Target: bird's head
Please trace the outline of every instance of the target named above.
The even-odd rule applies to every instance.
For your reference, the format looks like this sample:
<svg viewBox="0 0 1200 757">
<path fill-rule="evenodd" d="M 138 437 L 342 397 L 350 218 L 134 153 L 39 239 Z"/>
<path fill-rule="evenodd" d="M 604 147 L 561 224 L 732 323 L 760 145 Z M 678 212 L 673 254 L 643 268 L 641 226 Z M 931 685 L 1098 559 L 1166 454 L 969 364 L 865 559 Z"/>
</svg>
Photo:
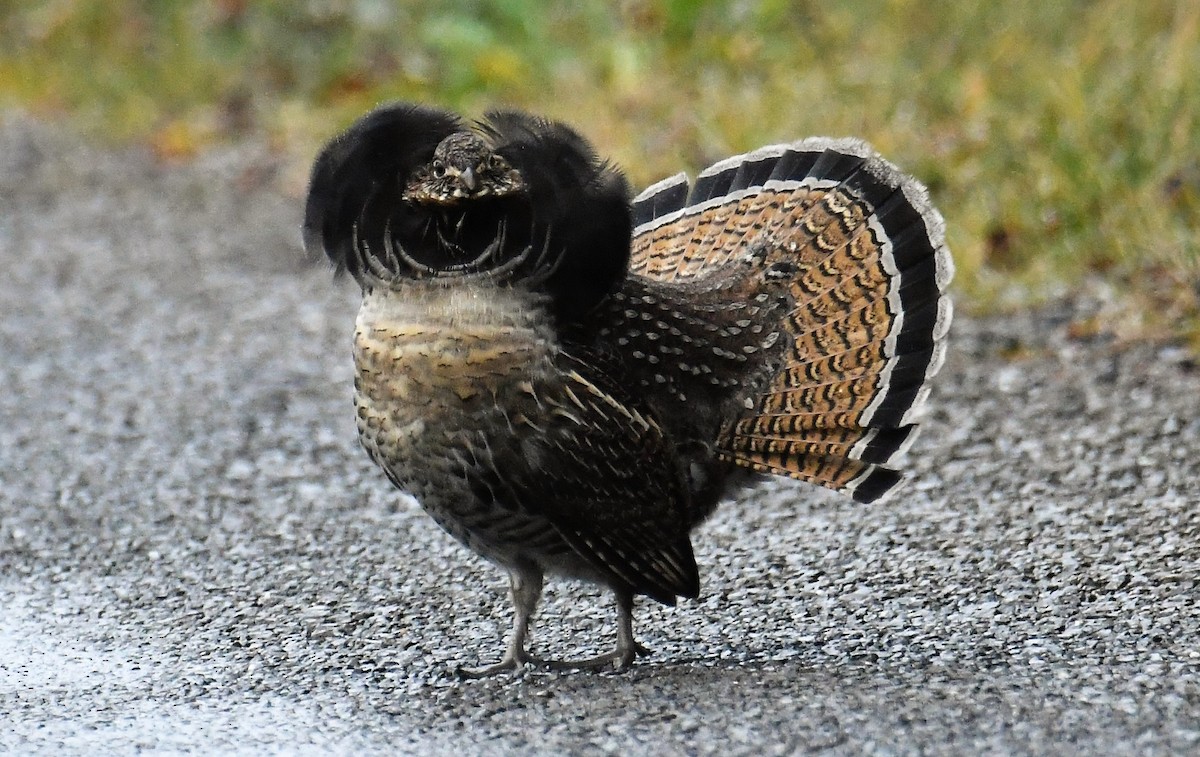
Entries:
<svg viewBox="0 0 1200 757">
<path fill-rule="evenodd" d="M 625 178 L 569 126 L 515 111 L 493 111 L 472 125 L 450 113 L 419 105 L 396 103 L 372 111 L 327 144 L 314 163 L 304 221 L 305 245 L 312 251 L 322 250 L 339 269 L 348 271 L 364 286 L 400 286 L 415 279 L 447 286 L 520 286 L 542 295 L 560 318 L 573 318 L 589 311 L 615 288 L 627 273 L 633 220 Z"/>
<path fill-rule="evenodd" d="M 407 181 L 404 193 L 405 199 L 416 203 L 450 206 L 472 199 L 509 197 L 525 191 L 527 187 L 521 173 L 496 151 L 476 132 L 460 131 L 445 137 L 437 146 L 430 161 L 419 167 Z"/>
</svg>

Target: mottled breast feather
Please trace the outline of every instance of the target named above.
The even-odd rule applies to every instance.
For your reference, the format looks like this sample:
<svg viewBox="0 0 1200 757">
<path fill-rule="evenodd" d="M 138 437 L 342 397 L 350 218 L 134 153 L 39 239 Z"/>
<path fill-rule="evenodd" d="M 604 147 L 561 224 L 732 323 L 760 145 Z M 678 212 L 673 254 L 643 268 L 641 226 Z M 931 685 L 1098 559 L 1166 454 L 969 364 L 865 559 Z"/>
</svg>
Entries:
<svg viewBox="0 0 1200 757">
<path fill-rule="evenodd" d="M 687 494 L 674 450 L 660 427 L 608 373 L 558 347 L 538 294 L 485 281 L 452 285 L 438 281 L 414 281 L 365 292 L 355 334 L 356 400 L 360 438 L 369 454 L 399 487 L 416 495 L 439 524 L 470 548 L 503 564 L 530 562 L 552 571 L 623 585 L 664 602 L 699 593 L 698 573 L 688 537 Z"/>
</svg>

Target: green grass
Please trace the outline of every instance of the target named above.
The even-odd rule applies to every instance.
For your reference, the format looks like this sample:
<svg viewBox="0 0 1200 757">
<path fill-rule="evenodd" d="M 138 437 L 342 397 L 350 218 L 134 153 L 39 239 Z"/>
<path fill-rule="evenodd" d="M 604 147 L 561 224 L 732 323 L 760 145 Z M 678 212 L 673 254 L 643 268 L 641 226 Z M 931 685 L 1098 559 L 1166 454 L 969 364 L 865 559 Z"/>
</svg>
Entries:
<svg viewBox="0 0 1200 757">
<path fill-rule="evenodd" d="M 116 141 L 148 141 L 164 157 L 183 158 L 211 144 L 250 134 L 264 135 L 301 165 L 323 141 L 380 100 L 413 99 L 434 102 L 474 115 L 496 105 L 520 106 L 572 122 L 619 162 L 638 185 L 762 144 L 816 134 L 861 136 L 929 184 L 944 214 L 958 267 L 960 298 L 978 310 L 1036 301 L 1095 279 L 1120 294 L 1109 327 L 1133 337 L 1148 333 L 1200 340 L 1200 4 L 1163 0 L 959 2 L 952 0 L 849 1 L 844 3 L 652 0 L 575 4 L 520 0 L 461 0 L 436 4 L 379 0 L 203 1 L 52 0 L 0 12 L 0 103 L 71 119 L 84 131 Z"/>
</svg>

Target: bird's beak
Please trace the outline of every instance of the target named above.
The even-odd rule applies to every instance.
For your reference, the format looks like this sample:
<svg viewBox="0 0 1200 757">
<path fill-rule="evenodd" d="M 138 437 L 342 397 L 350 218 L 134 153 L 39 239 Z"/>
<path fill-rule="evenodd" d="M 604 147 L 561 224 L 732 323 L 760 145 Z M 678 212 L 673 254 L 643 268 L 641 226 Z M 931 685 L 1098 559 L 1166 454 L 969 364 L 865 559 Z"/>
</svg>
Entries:
<svg viewBox="0 0 1200 757">
<path fill-rule="evenodd" d="M 474 170 L 472 167 L 468 167 L 459 174 L 458 177 L 461 183 L 470 191 L 474 191 L 477 186 L 477 182 Z"/>
</svg>

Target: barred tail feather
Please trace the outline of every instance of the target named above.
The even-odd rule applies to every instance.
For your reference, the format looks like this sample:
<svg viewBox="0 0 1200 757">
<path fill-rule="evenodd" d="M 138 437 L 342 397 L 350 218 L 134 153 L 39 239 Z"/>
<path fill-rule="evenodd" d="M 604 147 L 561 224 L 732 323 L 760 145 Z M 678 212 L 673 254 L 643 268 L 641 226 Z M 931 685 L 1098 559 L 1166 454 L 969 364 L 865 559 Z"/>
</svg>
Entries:
<svg viewBox="0 0 1200 757">
<path fill-rule="evenodd" d="M 884 465 L 907 450 L 917 436 L 918 427 L 914 424 L 893 429 L 832 429 L 821 432 L 811 431 L 804 436 L 803 440 L 783 439 L 770 436 L 760 436 L 748 433 L 740 437 L 743 449 L 752 453 L 822 455 Z"/>
<path fill-rule="evenodd" d="M 844 458 L 815 455 L 754 454 L 750 455 L 727 455 L 728 459 L 737 464 L 759 472 L 790 477 L 829 488 L 852 497 L 857 501 L 867 503 L 877 501 L 895 488 L 902 480 L 901 474 L 893 469 Z"/>
<path fill-rule="evenodd" d="M 898 473 L 884 467 L 911 444 L 929 381 L 942 365 L 952 309 L 945 292 L 954 270 L 944 238 L 944 224 L 923 187 L 859 141 L 818 138 L 764 148 L 720 162 L 703 171 L 689 189 L 685 176 L 675 176 L 649 188 L 633 201 L 636 226 L 632 266 L 638 274 L 668 280 L 687 280 L 754 259 L 769 283 L 785 279 L 790 308 L 778 325 L 790 345 L 775 374 L 756 395 L 747 398 L 745 414 L 727 424 L 718 441 L 722 456 L 739 465 L 818 483 L 867 501 L 880 497 L 901 481 Z"/>
</svg>

